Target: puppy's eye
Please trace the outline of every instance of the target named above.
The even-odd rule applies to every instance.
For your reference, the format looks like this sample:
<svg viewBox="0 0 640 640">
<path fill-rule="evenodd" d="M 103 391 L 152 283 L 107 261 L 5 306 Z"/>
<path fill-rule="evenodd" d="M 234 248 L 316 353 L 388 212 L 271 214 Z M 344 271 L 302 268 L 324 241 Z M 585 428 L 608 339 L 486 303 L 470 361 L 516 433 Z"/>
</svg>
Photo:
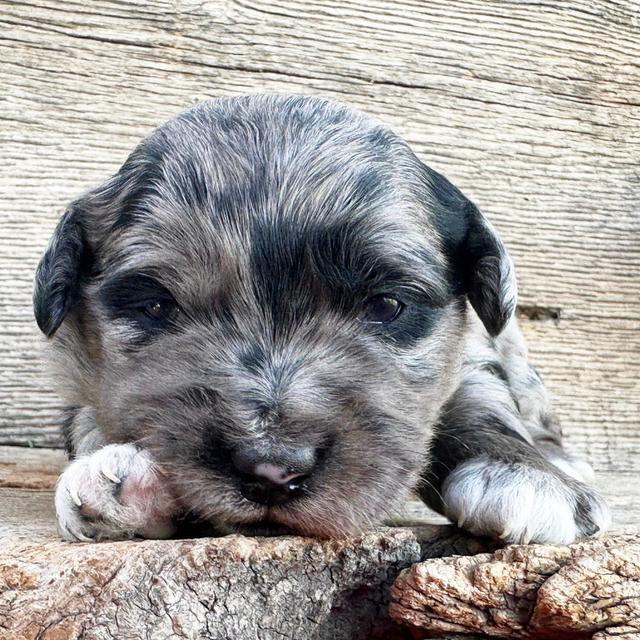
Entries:
<svg viewBox="0 0 640 640">
<path fill-rule="evenodd" d="M 175 305 L 173 302 L 166 300 L 155 300 L 146 304 L 142 309 L 143 313 L 150 319 L 159 321 L 167 319 L 175 310 Z"/>
<path fill-rule="evenodd" d="M 107 315 L 111 320 L 126 324 L 135 331 L 130 332 L 130 341 L 140 345 L 160 334 L 177 329 L 177 321 L 181 312 L 180 307 L 171 294 L 160 282 L 150 275 L 143 273 L 127 273 L 103 283 L 99 291 L 100 300 Z"/>
<path fill-rule="evenodd" d="M 398 318 L 404 309 L 404 304 L 400 301 L 392 297 L 385 295 L 377 295 L 367 300 L 365 304 L 365 308 L 360 318 L 361 321 L 371 323 L 386 323 L 391 322 Z"/>
</svg>

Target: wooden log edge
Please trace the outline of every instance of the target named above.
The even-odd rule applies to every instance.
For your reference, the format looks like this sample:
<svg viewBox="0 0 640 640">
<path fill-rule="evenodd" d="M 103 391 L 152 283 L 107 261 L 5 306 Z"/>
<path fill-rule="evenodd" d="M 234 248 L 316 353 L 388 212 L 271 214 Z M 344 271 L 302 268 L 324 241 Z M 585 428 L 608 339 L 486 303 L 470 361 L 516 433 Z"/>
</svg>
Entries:
<svg viewBox="0 0 640 640">
<path fill-rule="evenodd" d="M 503 638 L 580 639 L 584 638 L 638 640 L 640 636 L 640 534 L 630 534 L 591 540 L 568 546 L 534 545 L 516 545 L 470 557 L 458 556 L 426 560 L 402 571 L 391 589 L 390 617 L 394 620 L 413 629 L 415 637 L 438 637 L 452 633 L 473 634 Z"/>
</svg>

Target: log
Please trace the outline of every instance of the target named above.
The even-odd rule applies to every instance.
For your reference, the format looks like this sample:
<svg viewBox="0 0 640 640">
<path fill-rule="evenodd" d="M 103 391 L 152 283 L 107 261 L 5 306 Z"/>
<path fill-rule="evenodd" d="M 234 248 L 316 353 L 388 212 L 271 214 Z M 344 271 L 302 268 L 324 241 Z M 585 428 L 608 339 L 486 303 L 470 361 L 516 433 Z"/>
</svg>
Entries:
<svg viewBox="0 0 640 640">
<path fill-rule="evenodd" d="M 433 527 L 420 530 L 388 529 L 341 541 L 321 541 L 291 536 L 272 538 L 253 538 L 235 535 L 220 538 L 76 544 L 47 540 L 0 543 L 0 640 L 112 640 L 223 638 L 249 640 L 320 639 L 410 638 L 409 632 L 392 623 L 387 612 L 390 585 L 400 570 L 418 561 L 422 556 L 453 552 L 470 553 L 479 544 L 466 536 L 451 536 L 450 528 Z"/>
<path fill-rule="evenodd" d="M 592 540 L 568 546 L 518 545 L 470 557 L 452 557 L 427 560 L 401 572 L 391 591 L 390 615 L 392 619 L 413 629 L 415 637 L 432 637 L 450 633 L 481 633 L 488 637 L 564 639 L 568 640 L 581 638 L 638 640 L 640 636 L 640 535 L 634 534 Z"/>
<path fill-rule="evenodd" d="M 84 544 L 63 543 L 56 534 L 52 487 L 65 461 L 62 452 L 0 446 L 0 640 L 54 640 L 223 639 L 244 640 L 396 638 L 409 638 L 409 633 L 388 618 L 389 588 L 400 571 L 426 557 L 485 552 L 487 545 L 449 526 L 424 524 L 437 521 L 416 503 L 395 519 L 399 526 L 382 528 L 353 539 L 322 541 L 291 536 L 274 538 L 238 536 Z"/>
</svg>

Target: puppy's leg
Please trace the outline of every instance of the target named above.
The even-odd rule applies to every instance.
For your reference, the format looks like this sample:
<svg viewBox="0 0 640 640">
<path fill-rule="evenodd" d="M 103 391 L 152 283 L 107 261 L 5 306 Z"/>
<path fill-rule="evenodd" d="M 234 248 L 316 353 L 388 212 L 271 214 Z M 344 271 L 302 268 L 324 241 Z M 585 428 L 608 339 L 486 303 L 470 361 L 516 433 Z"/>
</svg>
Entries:
<svg viewBox="0 0 640 640">
<path fill-rule="evenodd" d="M 136 536 L 151 538 L 166 538 L 174 532 L 172 517 L 176 514 L 177 506 L 168 484 L 154 463 L 148 452 L 132 444 L 114 444 L 106 445 L 94 418 L 93 409 L 85 407 L 71 410 L 63 430 L 68 453 L 74 458 L 59 478 L 56 488 L 55 501 L 59 531 L 64 540 L 80 541 L 130 538 Z"/>
<path fill-rule="evenodd" d="M 560 430 L 550 414 L 546 392 L 538 375 L 528 363 L 523 339 L 514 320 L 495 341 L 477 332 L 471 334 L 460 385 L 444 408 L 431 445 L 431 464 L 425 473 L 419 491 L 426 502 L 462 527 L 474 533 L 499 537 L 510 543 L 567 543 L 596 534 L 607 527 L 609 520 L 608 510 L 599 496 L 588 484 L 592 475 L 588 465 L 569 456 L 562 448 Z"/>
</svg>

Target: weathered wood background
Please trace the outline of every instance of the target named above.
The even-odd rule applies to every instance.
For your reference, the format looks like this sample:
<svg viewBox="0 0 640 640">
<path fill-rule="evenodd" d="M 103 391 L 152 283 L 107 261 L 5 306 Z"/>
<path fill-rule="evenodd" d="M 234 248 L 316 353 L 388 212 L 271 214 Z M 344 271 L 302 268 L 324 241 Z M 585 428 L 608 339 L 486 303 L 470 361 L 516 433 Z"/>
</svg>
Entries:
<svg viewBox="0 0 640 640">
<path fill-rule="evenodd" d="M 113 173 L 137 141 L 163 120 L 204 97 L 262 91 L 312 93 L 333 97 L 376 115 L 410 141 L 423 160 L 445 173 L 486 211 L 512 250 L 519 279 L 522 322 L 534 358 L 550 387 L 571 446 L 594 464 L 608 494 L 625 490 L 629 498 L 616 509 L 619 520 L 640 506 L 640 4 L 631 0 L 542 2 L 481 0 L 398 1 L 228 0 L 162 2 L 33 0 L 0 2 L 0 444 L 57 446 L 57 400 L 43 372 L 31 307 L 32 273 L 57 220 L 69 199 Z"/>
</svg>

